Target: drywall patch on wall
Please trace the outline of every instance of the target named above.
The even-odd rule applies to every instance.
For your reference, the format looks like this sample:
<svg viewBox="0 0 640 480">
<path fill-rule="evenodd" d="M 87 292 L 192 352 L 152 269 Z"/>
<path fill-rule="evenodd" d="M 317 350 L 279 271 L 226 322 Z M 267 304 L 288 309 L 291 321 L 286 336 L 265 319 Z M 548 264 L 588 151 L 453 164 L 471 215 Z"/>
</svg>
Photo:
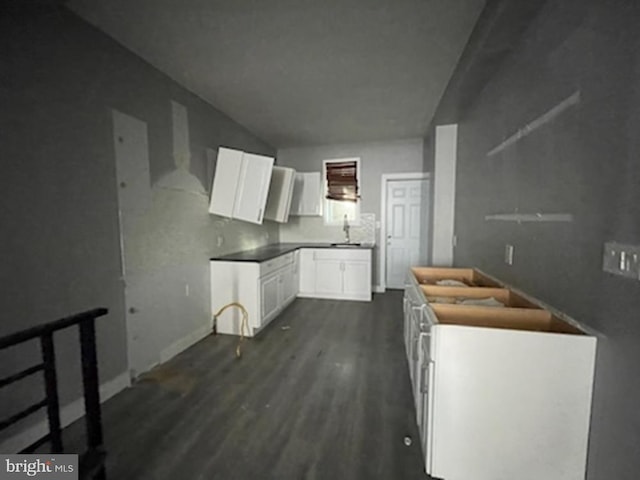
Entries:
<svg viewBox="0 0 640 480">
<path fill-rule="evenodd" d="M 121 215 L 131 215 L 142 214 L 150 208 L 151 202 L 151 190 L 148 135 L 148 127 L 146 122 L 131 115 L 112 109 L 113 139 L 117 180 L 118 204 Z"/>
<path fill-rule="evenodd" d="M 188 168 L 191 158 L 189 134 L 188 113 L 185 106 L 173 100 L 171 101 L 172 121 L 173 155 L 177 167 L 181 167 Z"/>
<path fill-rule="evenodd" d="M 199 178 L 190 173 L 191 160 L 190 137 L 189 133 L 188 114 L 187 108 L 177 102 L 171 100 L 172 120 L 173 156 L 174 162 L 176 169 L 160 178 L 155 185 L 159 188 L 173 189 L 190 193 L 202 196 L 207 196 L 206 190 Z"/>
</svg>

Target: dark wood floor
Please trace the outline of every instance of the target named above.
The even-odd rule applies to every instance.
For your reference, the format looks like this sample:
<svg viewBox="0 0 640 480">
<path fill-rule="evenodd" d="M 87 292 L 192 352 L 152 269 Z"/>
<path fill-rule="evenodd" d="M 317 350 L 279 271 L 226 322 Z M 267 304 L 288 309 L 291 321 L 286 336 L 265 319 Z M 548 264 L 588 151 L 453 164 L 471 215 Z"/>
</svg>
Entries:
<svg viewBox="0 0 640 480">
<path fill-rule="evenodd" d="M 377 293 L 371 303 L 298 299 L 256 338 L 245 342 L 241 360 L 235 357 L 236 336 L 210 336 L 154 371 L 149 376 L 104 404 L 103 413 L 107 451 L 109 480 L 146 479 L 152 480 L 313 479 L 322 480 L 425 479 L 402 339 L 402 305 L 400 292 Z M 81 440 L 82 425 L 76 423 L 64 432 L 71 452 Z M 414 440 L 412 446 L 405 446 L 403 438 L 408 435 Z"/>
</svg>

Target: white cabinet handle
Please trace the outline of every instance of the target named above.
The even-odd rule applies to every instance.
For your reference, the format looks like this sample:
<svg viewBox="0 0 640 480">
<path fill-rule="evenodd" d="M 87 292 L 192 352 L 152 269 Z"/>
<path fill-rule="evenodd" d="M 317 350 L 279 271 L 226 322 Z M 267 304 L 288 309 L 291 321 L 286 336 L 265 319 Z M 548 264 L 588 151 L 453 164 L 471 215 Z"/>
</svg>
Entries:
<svg viewBox="0 0 640 480">
<path fill-rule="evenodd" d="M 257 221 L 260 222 L 262 215 L 262 207 L 258 212 Z"/>
<path fill-rule="evenodd" d="M 427 393 L 427 390 L 425 378 L 426 378 L 428 370 L 427 369 L 427 365 L 422 364 L 421 369 L 421 379 L 420 383 L 419 392 L 424 394 Z"/>
<path fill-rule="evenodd" d="M 413 361 L 416 362 L 418 361 L 418 337 L 413 336 L 415 337 L 412 340 L 413 349 L 412 347 L 413 358 Z"/>
</svg>

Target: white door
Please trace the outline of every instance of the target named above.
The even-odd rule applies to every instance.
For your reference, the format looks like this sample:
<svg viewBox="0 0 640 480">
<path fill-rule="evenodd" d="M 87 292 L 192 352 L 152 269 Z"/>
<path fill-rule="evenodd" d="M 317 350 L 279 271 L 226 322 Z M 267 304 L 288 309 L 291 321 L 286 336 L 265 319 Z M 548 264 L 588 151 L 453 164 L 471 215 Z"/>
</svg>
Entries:
<svg viewBox="0 0 640 480">
<path fill-rule="evenodd" d="M 271 178 L 274 159 L 270 157 L 259 155 L 243 153 L 243 159 L 240 174 L 240 179 L 236 195 L 233 217 L 240 220 L 258 224 L 262 224 Z"/>
<path fill-rule="evenodd" d="M 387 236 L 386 257 L 386 288 L 404 289 L 404 281 L 409 267 L 417 265 L 420 255 L 420 231 L 427 206 L 423 204 L 423 198 L 428 198 L 428 181 L 424 179 L 411 179 L 407 180 L 388 180 L 386 188 L 386 232 Z"/>
<path fill-rule="evenodd" d="M 154 345 L 149 345 L 149 335 L 146 335 L 146 329 L 151 319 L 146 318 L 151 310 L 146 303 L 146 297 L 141 290 L 142 272 L 137 271 L 135 267 L 133 242 L 136 230 L 135 226 L 139 219 L 151 205 L 152 199 L 150 181 L 147 132 L 147 124 L 135 118 L 114 110 L 112 114 L 119 212 L 122 271 L 122 277 L 124 281 L 127 335 L 128 366 L 132 377 L 148 369 L 155 361 L 157 352 Z"/>
<path fill-rule="evenodd" d="M 346 296 L 353 297 L 368 298 L 371 294 L 371 281 L 370 262 L 344 261 L 343 264 L 343 292 Z"/>
<path fill-rule="evenodd" d="M 316 260 L 315 265 L 315 289 L 314 293 L 321 295 L 337 296 L 341 296 L 343 292 L 342 277 L 342 266 L 343 262 L 339 260 L 322 259 L 324 260 Z"/>
</svg>

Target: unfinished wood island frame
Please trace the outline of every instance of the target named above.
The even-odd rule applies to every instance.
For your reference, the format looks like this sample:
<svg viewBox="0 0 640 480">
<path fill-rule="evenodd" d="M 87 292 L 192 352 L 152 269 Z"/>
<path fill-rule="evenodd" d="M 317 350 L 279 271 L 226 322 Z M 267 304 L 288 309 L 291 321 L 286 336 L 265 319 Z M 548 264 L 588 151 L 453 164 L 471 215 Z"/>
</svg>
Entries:
<svg viewBox="0 0 640 480">
<path fill-rule="evenodd" d="M 590 330 L 523 293 L 476 269 L 415 267 L 409 271 L 404 299 L 405 321 L 405 338 L 426 470 L 431 476 L 447 480 L 536 480 L 543 478 L 558 480 L 584 480 L 585 473 L 596 347 L 596 337 Z M 507 305 L 503 307 L 476 306 L 429 302 L 428 298 L 494 298 Z M 439 286 L 435 283 L 443 278 L 464 282 L 468 287 Z"/>
</svg>

